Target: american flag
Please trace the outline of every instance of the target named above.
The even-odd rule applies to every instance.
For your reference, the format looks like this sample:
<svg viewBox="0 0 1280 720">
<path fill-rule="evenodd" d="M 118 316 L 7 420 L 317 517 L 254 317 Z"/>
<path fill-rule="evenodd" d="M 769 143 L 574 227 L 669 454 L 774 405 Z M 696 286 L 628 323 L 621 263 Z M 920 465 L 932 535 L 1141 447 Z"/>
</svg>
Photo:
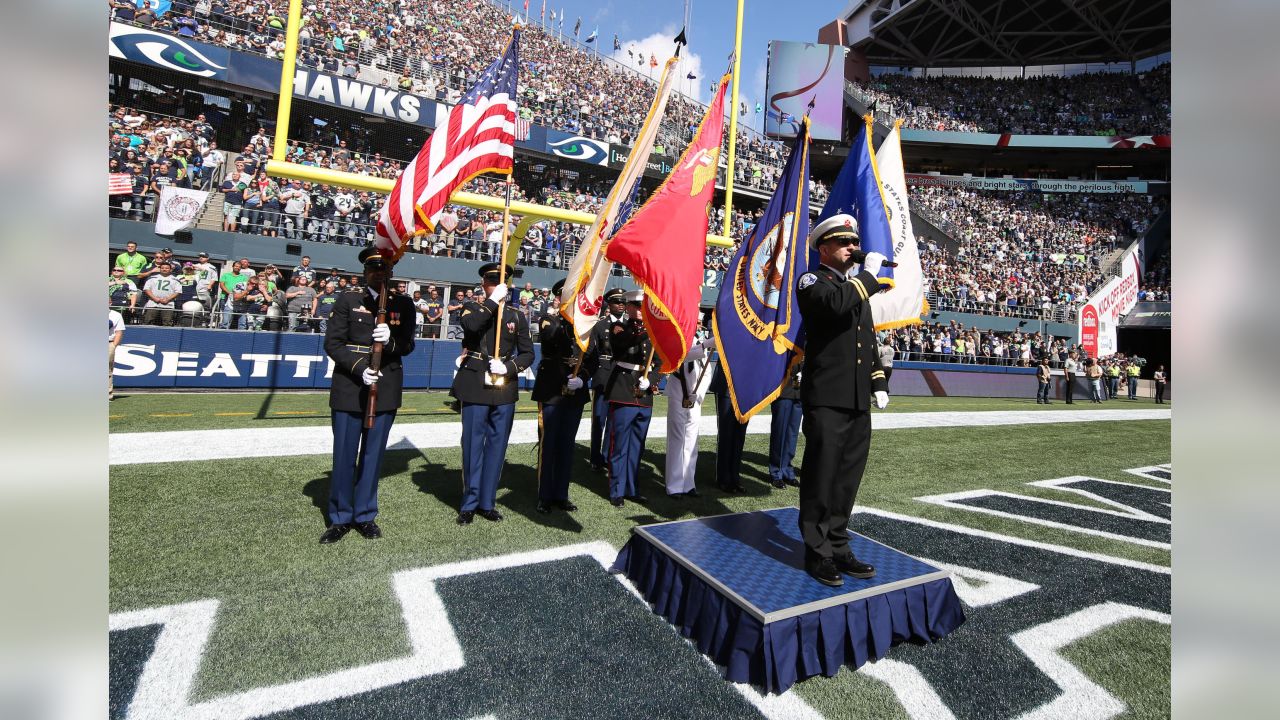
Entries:
<svg viewBox="0 0 1280 720">
<path fill-rule="evenodd" d="M 528 141 L 532 125 L 531 120 L 521 117 L 517 117 L 515 123 L 515 141 Z"/>
<path fill-rule="evenodd" d="M 400 256 L 406 239 L 418 232 L 432 233 L 453 191 L 476 175 L 486 172 L 510 174 L 513 162 L 516 127 L 516 99 L 519 33 L 517 28 L 505 53 L 485 70 L 475 84 L 447 114 L 444 120 L 398 178 L 379 216 L 375 244 L 385 255 Z"/>
<path fill-rule="evenodd" d="M 128 194 L 132 192 L 132 179 L 130 173 L 109 173 L 109 195 Z"/>
</svg>

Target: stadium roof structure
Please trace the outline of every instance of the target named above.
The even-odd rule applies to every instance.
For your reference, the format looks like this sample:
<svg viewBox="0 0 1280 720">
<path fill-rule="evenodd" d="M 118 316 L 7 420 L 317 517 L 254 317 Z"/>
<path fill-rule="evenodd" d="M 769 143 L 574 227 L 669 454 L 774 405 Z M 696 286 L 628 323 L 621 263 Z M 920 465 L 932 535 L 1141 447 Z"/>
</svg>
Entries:
<svg viewBox="0 0 1280 720">
<path fill-rule="evenodd" d="M 838 18 L 846 22 L 849 47 L 862 50 L 871 65 L 910 67 L 1020 66 L 1101 62 L 1130 62 L 1171 51 L 1171 8 L 1169 0 L 852 0 Z"/>
</svg>

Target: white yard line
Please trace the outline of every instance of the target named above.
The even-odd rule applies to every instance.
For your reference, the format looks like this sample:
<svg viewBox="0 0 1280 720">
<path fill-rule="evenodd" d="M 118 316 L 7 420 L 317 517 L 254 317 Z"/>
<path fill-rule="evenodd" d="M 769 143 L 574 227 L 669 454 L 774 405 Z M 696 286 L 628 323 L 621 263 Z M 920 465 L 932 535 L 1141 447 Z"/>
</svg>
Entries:
<svg viewBox="0 0 1280 720">
<path fill-rule="evenodd" d="M 333 434 L 328 426 L 314 426 L 130 433 L 114 433 L 109 436 L 109 463 L 114 465 L 241 458 L 331 454 Z M 884 413 L 873 414 L 873 429 L 880 430 L 927 428 L 1074 423 L 1108 421 L 1167 420 L 1172 417 L 1170 409 L 1128 409 L 1124 410 L 1042 411 L 993 411 Z M 401 450 L 460 447 L 461 422 L 394 424 L 388 444 L 389 449 Z M 528 444 L 537 442 L 537 420 L 528 419 L 515 421 L 509 444 Z M 765 434 L 769 432 L 770 417 L 757 415 L 748 425 L 748 434 Z M 649 438 L 662 438 L 666 436 L 665 417 L 654 417 L 649 428 Z M 716 417 L 701 416 L 700 435 L 715 436 Z M 576 439 L 589 440 L 590 417 L 585 414 Z"/>
</svg>

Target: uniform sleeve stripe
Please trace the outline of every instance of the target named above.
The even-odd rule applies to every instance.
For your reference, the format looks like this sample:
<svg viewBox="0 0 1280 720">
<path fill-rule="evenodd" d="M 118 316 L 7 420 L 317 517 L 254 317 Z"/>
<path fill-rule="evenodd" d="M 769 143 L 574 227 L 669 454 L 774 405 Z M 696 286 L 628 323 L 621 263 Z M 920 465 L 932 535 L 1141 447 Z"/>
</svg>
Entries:
<svg viewBox="0 0 1280 720">
<path fill-rule="evenodd" d="M 866 290 L 862 284 L 860 280 L 855 279 L 852 282 L 864 302 L 868 299 L 868 295 Z"/>
</svg>

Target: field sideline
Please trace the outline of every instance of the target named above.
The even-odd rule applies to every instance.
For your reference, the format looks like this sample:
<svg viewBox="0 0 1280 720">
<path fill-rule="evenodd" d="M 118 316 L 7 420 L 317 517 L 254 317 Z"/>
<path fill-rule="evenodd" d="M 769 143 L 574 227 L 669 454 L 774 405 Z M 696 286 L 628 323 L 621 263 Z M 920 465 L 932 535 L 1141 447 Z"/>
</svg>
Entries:
<svg viewBox="0 0 1280 720">
<path fill-rule="evenodd" d="M 461 453 L 452 446 L 390 451 L 385 462 L 379 502 L 386 538 L 372 543 L 353 534 L 337 546 L 319 547 L 330 460 L 326 454 L 119 465 L 111 467 L 110 604 L 113 613 L 217 599 L 218 609 L 187 700 L 197 702 L 391 660 L 410 652 L 404 617 L 390 581 L 404 571 L 593 542 L 619 548 L 636 524 L 797 504 L 796 489 L 774 490 L 766 481 L 768 435 L 749 434 L 744 455 L 746 494 L 729 496 L 714 490 L 715 440 L 704 434 L 700 444 L 698 499 L 667 499 L 660 484 L 665 441 L 653 438 L 647 447 L 640 489 L 651 501 L 616 509 L 608 504 L 604 476 L 590 472 L 581 442 L 571 491 L 578 513 L 535 513 L 536 452 L 533 444 L 512 445 L 498 498 L 507 520 L 460 528 L 452 522 L 461 493 Z M 893 648 L 888 657 L 920 667 L 953 717 L 996 717 L 1025 712 L 1053 699 L 1060 687 L 1027 663 L 1024 676 L 997 678 L 977 670 L 1011 650 L 1009 624 L 1092 606 L 1092 593 L 1113 591 L 1133 604 L 1168 614 L 1169 551 L 1156 542 L 1134 542 L 1122 517 L 1108 521 L 1109 535 L 1029 521 L 1013 511 L 1001 515 L 916 499 L 975 490 L 1056 502 L 1071 522 L 1112 506 L 1093 498 L 1030 482 L 1081 475 L 1165 492 L 1171 485 L 1127 471 L 1170 462 L 1168 419 L 877 430 L 858 505 L 884 514 L 855 515 L 853 523 L 882 533 L 904 552 L 1011 577 L 1035 575 L 1038 592 L 992 605 L 965 607 L 970 622 L 937 646 Z M 468 575 L 439 585 L 468 666 L 362 696 L 300 707 L 277 717 L 499 717 L 742 716 L 909 717 L 905 706 L 920 701 L 880 678 L 892 662 L 804 682 L 775 703 L 730 688 L 663 622 L 595 565 L 566 559 L 526 569 Z M 310 427 L 327 424 L 325 394 L 126 394 L 110 405 L 112 433 L 266 427 Z M 1169 625 L 1133 618 L 1108 625 L 1063 645 L 1061 656 L 1127 708 L 1124 718 L 1163 717 L 1169 713 Z M 889 412 L 1147 410 L 1150 402 L 1037 406 L 1031 399 L 895 398 Z M 112 714 L 124 718 L 156 634 L 132 629 L 112 634 Z M 408 393 L 400 423 L 456 421 L 443 393 Z M 929 664 L 956 651 L 975 664 L 949 687 Z M 950 526 L 985 534 L 959 544 Z M 613 679 L 614 673 L 649 689 L 643 694 Z M 1017 551 L 997 536 L 1032 544 Z M 1038 559 L 1043 545 L 1060 548 Z M 1099 566 L 1091 557 L 1115 558 Z"/>
</svg>

